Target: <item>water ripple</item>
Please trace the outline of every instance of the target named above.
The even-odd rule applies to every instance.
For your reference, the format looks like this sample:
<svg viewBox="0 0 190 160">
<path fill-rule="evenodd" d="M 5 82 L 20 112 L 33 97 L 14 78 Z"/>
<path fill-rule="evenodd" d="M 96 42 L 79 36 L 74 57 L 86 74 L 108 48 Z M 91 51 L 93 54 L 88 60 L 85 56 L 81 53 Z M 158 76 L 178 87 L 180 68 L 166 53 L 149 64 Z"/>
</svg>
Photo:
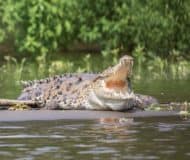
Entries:
<svg viewBox="0 0 190 160">
<path fill-rule="evenodd" d="M 8 123 L 0 123 L 0 159 L 13 160 L 32 160 L 39 159 L 43 160 L 52 159 L 62 159 L 66 160 L 73 159 L 81 159 L 85 160 L 92 159 L 108 159 L 112 160 L 123 159 L 129 159 L 133 160 L 144 159 L 166 159 L 164 158 L 171 159 L 177 157 L 181 159 L 189 159 L 190 155 L 189 149 L 190 143 L 189 137 L 190 133 L 190 123 L 186 121 L 166 120 L 157 118 L 152 121 L 152 119 L 139 122 L 132 121 L 132 123 L 122 124 L 121 123 L 117 124 L 117 120 L 112 123 L 98 123 L 98 121 L 58 121 L 40 122 Z"/>
<path fill-rule="evenodd" d="M 22 134 L 18 135 L 10 135 L 0 136 L 0 139 L 17 139 L 18 138 L 19 139 L 32 138 L 36 139 L 34 138 L 65 138 L 65 136 L 59 135 L 31 135 Z"/>
<path fill-rule="evenodd" d="M 24 129 L 26 127 L 20 126 L 0 126 L 0 129 Z"/>
<path fill-rule="evenodd" d="M 96 147 L 94 148 L 93 148 L 89 150 L 84 151 L 80 151 L 77 153 L 82 154 L 106 154 L 113 153 L 117 153 L 118 151 L 113 148 L 109 147 Z"/>
</svg>

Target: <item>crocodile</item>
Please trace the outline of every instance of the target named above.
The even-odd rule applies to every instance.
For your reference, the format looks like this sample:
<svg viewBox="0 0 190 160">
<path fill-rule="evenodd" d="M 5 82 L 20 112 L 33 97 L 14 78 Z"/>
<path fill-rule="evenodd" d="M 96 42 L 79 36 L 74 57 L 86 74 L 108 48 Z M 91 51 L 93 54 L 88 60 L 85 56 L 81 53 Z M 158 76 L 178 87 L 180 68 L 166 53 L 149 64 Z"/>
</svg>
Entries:
<svg viewBox="0 0 190 160">
<path fill-rule="evenodd" d="M 58 75 L 44 79 L 31 81 L 27 81 L 23 83 L 23 90 L 21 94 L 18 98 L 18 100 L 30 100 L 35 101 L 40 108 L 47 109 L 63 109 L 67 110 L 71 109 L 80 110 L 84 109 L 95 110 L 105 110 L 124 111 L 136 108 L 144 109 L 147 105 L 148 106 L 159 103 L 156 99 L 152 97 L 147 95 L 135 94 L 132 89 L 131 84 L 131 79 L 133 63 L 133 58 L 127 55 L 123 55 L 117 64 L 106 69 L 101 73 L 75 73 L 71 74 L 67 73 L 62 75 Z"/>
</svg>

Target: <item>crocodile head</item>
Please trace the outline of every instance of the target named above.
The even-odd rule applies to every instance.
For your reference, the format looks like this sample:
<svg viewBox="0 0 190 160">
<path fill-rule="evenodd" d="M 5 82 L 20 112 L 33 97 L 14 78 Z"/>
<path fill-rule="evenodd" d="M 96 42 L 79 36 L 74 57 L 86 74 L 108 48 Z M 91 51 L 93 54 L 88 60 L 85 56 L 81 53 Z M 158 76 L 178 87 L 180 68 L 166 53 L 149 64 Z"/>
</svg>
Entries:
<svg viewBox="0 0 190 160">
<path fill-rule="evenodd" d="M 99 109 L 110 110 L 126 110 L 134 106 L 134 95 L 130 87 L 130 79 L 132 72 L 133 62 L 133 58 L 129 56 L 125 55 L 119 61 L 119 63 L 114 66 L 107 69 L 96 79 L 95 79 L 88 96 L 88 100 L 86 106 L 90 109 L 94 109 L 101 110 Z"/>
</svg>

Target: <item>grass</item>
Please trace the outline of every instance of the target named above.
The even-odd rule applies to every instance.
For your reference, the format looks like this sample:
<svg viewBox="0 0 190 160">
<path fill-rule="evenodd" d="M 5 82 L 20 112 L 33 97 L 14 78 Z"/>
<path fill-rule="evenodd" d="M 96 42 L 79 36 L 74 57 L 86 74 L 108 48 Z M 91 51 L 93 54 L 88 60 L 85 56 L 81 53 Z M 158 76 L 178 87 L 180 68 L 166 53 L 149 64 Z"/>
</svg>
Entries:
<svg viewBox="0 0 190 160">
<path fill-rule="evenodd" d="M 0 66 L 0 70 L 2 74 L 0 75 L 1 79 L 3 79 L 11 74 L 12 79 L 16 81 L 34 79 L 44 78 L 44 77 L 53 75 L 57 74 L 77 72 L 79 73 L 84 72 L 100 72 L 106 68 L 111 65 L 116 64 L 119 58 L 118 50 L 114 50 L 110 52 L 105 52 L 105 51 L 101 54 L 96 55 L 92 54 L 79 54 L 67 55 L 61 58 L 60 57 L 51 59 L 47 58 L 47 54 L 38 55 L 34 61 L 28 61 L 24 58 L 20 61 L 13 57 L 7 56 L 4 57 L 4 63 Z M 186 60 L 182 59 L 179 61 L 171 61 L 164 59 L 159 58 L 161 57 L 155 56 L 149 56 L 149 58 L 145 58 L 144 53 L 139 49 L 137 49 L 134 54 L 135 63 L 134 66 L 133 77 L 135 80 L 139 80 L 147 76 L 149 80 L 160 79 L 170 79 L 177 80 L 184 79 L 189 79 L 190 75 L 190 62 Z"/>
</svg>

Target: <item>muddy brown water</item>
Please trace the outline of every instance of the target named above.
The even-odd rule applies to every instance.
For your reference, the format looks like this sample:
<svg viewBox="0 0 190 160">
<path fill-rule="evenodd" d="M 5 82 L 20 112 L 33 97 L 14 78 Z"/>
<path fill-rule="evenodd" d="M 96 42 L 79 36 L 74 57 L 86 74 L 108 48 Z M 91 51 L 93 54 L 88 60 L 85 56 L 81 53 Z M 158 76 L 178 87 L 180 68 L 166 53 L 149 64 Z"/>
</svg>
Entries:
<svg viewBox="0 0 190 160">
<path fill-rule="evenodd" d="M 174 112 L 169 113 L 161 112 L 150 112 L 143 113 L 139 112 L 130 114 L 115 112 L 81 112 L 73 111 L 65 112 L 61 111 L 21 112 L 16 112 L 0 111 L 0 160 L 48 160 L 58 159 L 62 160 L 77 159 L 89 160 L 87 159 L 98 160 L 107 160 L 105 159 L 114 160 L 122 159 L 137 160 L 171 159 L 190 160 L 190 119 L 180 116 Z M 145 81 L 141 82 L 137 82 L 134 86 L 135 91 L 138 92 L 152 95 L 158 98 L 160 102 L 181 101 L 190 101 L 190 88 L 189 81 L 154 81 L 152 82 Z M 16 97 L 18 93 L 19 89 L 15 88 L 13 93 L 5 84 L 0 86 L 1 91 L 0 96 L 7 98 Z"/>
</svg>

